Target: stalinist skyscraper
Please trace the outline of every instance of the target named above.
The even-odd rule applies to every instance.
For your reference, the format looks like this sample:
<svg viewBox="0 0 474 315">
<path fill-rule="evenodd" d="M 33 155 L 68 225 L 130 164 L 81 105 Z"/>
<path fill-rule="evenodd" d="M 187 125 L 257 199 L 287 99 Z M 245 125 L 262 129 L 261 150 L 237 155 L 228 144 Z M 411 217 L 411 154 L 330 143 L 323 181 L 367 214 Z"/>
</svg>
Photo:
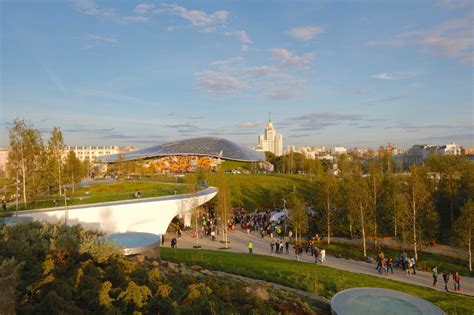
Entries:
<svg viewBox="0 0 474 315">
<path fill-rule="evenodd" d="M 274 127 L 270 116 L 268 121 L 267 126 L 263 135 L 259 135 L 258 139 L 259 143 L 256 150 L 263 151 L 268 151 L 273 153 L 277 156 L 281 156 L 283 153 L 283 134 L 277 134 L 276 129 Z"/>
</svg>

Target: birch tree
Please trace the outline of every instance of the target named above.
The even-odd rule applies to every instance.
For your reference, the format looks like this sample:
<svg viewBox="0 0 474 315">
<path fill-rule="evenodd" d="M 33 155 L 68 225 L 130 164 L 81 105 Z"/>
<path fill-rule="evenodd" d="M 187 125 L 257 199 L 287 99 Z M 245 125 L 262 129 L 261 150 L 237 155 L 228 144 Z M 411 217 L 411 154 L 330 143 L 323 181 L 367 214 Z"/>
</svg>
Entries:
<svg viewBox="0 0 474 315">
<path fill-rule="evenodd" d="M 468 251 L 468 266 L 470 271 L 472 271 L 472 248 L 474 240 L 474 203 L 472 199 L 468 199 L 465 203 L 461 209 L 461 213 L 455 224 L 455 242 Z"/>
<path fill-rule="evenodd" d="M 349 193 L 351 208 L 355 209 L 358 216 L 357 218 L 362 238 L 364 256 L 367 256 L 367 243 L 366 239 L 367 229 L 367 224 L 369 217 L 369 197 L 368 192 L 367 183 L 362 176 L 361 164 L 359 160 L 355 158 L 354 164 L 354 168 L 352 176 L 349 182 Z"/>
<path fill-rule="evenodd" d="M 369 204 L 372 212 L 374 235 L 373 236 L 375 249 L 377 246 L 378 224 L 379 217 L 379 213 L 380 201 L 382 193 L 382 182 L 383 168 L 380 162 L 373 158 L 369 163 L 368 168 L 369 172 L 369 176 L 367 177 L 368 185 L 367 185 L 370 198 Z"/>
<path fill-rule="evenodd" d="M 50 161 L 52 167 L 55 180 L 56 184 L 58 187 L 59 195 L 62 195 L 63 191 L 62 189 L 63 187 L 63 157 L 65 146 L 63 136 L 61 131 L 58 127 L 54 127 L 51 133 L 50 137 L 48 141 L 48 149 Z"/>
<path fill-rule="evenodd" d="M 10 177 L 14 177 L 18 181 L 17 185 L 21 187 L 21 191 L 23 202 L 26 205 L 31 190 L 33 185 L 30 184 L 30 181 L 34 175 L 37 159 L 43 146 L 42 138 L 41 138 L 39 130 L 35 129 L 23 120 L 15 119 L 12 126 L 9 130 L 9 143 L 10 149 L 8 155 L 8 163 L 7 167 Z"/>
<path fill-rule="evenodd" d="M 337 181 L 336 177 L 332 174 L 323 172 L 319 177 L 316 183 L 317 187 L 317 203 L 323 218 L 324 218 L 326 227 L 328 245 L 331 241 L 331 237 L 333 230 L 333 225 L 337 218 L 338 210 L 337 204 L 335 199 L 337 195 Z"/>
<path fill-rule="evenodd" d="M 405 195 L 409 205 L 407 215 L 411 228 L 414 254 L 417 261 L 418 257 L 418 241 L 417 232 L 420 227 L 417 225 L 424 214 L 424 211 L 429 205 L 431 195 L 430 194 L 426 184 L 426 175 L 419 166 L 413 165 L 405 183 Z"/>
</svg>

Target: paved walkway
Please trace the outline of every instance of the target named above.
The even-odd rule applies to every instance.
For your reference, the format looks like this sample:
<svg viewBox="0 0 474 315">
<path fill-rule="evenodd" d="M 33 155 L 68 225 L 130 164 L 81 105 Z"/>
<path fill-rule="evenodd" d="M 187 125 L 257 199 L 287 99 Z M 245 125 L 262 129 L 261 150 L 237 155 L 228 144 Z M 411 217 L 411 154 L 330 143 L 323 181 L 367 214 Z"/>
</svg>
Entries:
<svg viewBox="0 0 474 315">
<path fill-rule="evenodd" d="M 378 273 L 375 269 L 375 265 L 366 262 L 349 260 L 342 258 L 337 258 L 327 253 L 324 265 L 333 268 L 363 274 L 386 278 L 403 282 L 427 287 L 435 289 L 439 291 L 444 291 L 444 283 L 441 275 L 439 276 L 437 285 L 432 287 L 433 279 L 430 272 L 417 271 L 417 275 L 407 275 L 401 270 L 395 268 L 394 274 L 384 275 Z M 271 254 L 269 245 L 271 241 L 269 237 L 262 238 L 255 233 L 249 235 L 241 231 L 237 231 L 229 234 L 230 247 L 227 251 L 239 253 L 248 253 L 246 245 L 250 239 L 253 241 L 254 247 L 253 252 L 256 254 L 272 256 L 285 259 L 296 260 L 294 250 L 290 249 L 290 254 Z M 462 277 L 461 282 L 461 293 L 467 295 L 474 296 L 474 278 L 470 277 Z M 211 241 L 209 236 L 199 240 L 199 244 L 204 249 L 218 250 L 224 245 L 218 241 L 222 239 L 218 237 L 216 241 Z M 196 244 L 196 240 L 192 238 L 190 232 L 183 232 L 182 238 L 178 240 L 178 248 L 191 248 Z M 309 254 L 302 253 L 299 261 L 314 263 L 314 258 Z M 165 238 L 165 247 L 170 247 L 170 241 L 174 234 L 168 234 Z M 451 276 L 449 285 L 449 289 L 453 291 L 453 282 Z"/>
</svg>

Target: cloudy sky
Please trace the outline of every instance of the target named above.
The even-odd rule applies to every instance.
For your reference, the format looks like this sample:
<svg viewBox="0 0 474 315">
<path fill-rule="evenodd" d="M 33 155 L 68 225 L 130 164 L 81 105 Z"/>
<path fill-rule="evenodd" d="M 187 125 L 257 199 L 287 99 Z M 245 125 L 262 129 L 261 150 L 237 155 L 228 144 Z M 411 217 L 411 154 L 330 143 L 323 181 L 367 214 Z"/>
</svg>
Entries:
<svg viewBox="0 0 474 315">
<path fill-rule="evenodd" d="M 1 1 L 1 63 L 0 146 L 8 143 L 8 128 L 15 117 L 24 118 L 46 134 L 54 126 L 60 126 L 69 145 L 132 145 L 143 147 L 172 140 L 208 135 L 224 137 L 246 145 L 255 145 L 270 112 L 278 131 L 283 133 L 285 145 L 334 145 L 375 147 L 392 142 L 402 148 L 416 143 L 442 144 L 453 141 L 473 147 L 473 113 L 474 11 L 473 2 L 468 0 L 414 1 L 212 1 L 150 2 L 84 0 L 62 1 L 6 1 Z"/>
</svg>

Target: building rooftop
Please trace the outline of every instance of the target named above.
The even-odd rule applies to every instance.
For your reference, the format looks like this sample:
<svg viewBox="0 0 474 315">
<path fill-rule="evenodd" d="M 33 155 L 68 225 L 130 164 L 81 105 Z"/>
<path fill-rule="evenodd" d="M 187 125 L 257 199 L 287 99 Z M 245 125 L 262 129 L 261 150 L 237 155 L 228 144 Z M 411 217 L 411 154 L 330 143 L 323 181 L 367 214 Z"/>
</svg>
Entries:
<svg viewBox="0 0 474 315">
<path fill-rule="evenodd" d="M 107 156 L 99 157 L 98 160 L 108 163 L 112 163 L 117 162 L 122 155 L 125 162 L 126 161 L 164 156 L 182 155 L 197 156 L 210 156 L 230 160 L 250 162 L 265 161 L 265 156 L 264 152 L 251 151 L 247 148 L 225 139 L 213 137 L 198 138 L 176 141 L 139 150 L 125 153 L 123 155 L 117 154 Z"/>
</svg>

